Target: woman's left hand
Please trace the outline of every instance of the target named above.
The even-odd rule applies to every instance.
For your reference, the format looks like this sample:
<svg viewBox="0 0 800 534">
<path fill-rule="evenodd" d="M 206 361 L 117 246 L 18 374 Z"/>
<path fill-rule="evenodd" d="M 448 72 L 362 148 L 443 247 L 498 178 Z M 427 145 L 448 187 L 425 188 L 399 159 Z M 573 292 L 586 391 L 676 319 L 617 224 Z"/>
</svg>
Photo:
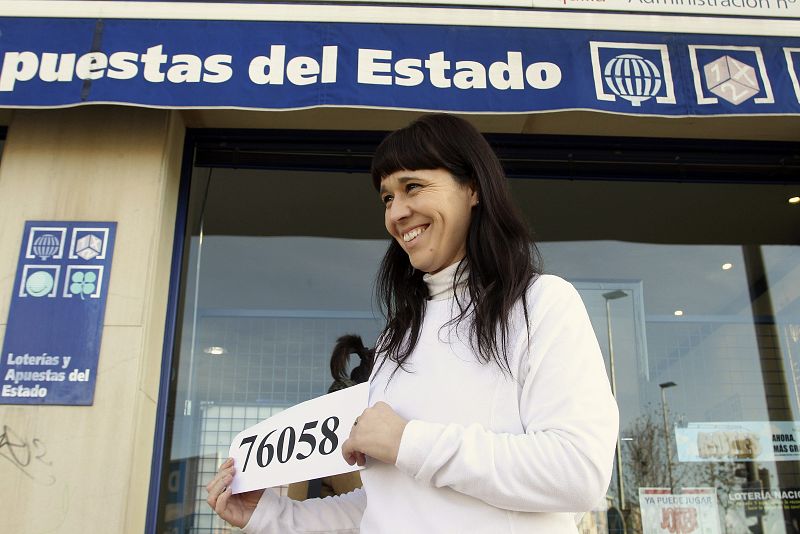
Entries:
<svg viewBox="0 0 800 534">
<path fill-rule="evenodd" d="M 387 403 L 381 401 L 366 409 L 357 419 L 357 423 L 352 427 L 349 438 L 342 444 L 342 453 L 348 464 L 352 465 L 356 463 L 361 467 L 365 464 L 367 455 L 382 462 L 394 465 L 399 451 L 401 439 L 406 425 L 408 421 L 399 416 Z"/>
</svg>

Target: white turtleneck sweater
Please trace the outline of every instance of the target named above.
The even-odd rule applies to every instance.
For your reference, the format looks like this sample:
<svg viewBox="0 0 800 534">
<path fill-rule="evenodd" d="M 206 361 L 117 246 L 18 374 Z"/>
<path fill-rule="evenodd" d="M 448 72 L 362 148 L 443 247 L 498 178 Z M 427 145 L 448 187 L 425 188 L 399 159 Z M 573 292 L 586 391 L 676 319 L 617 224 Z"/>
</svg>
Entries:
<svg viewBox="0 0 800 534">
<path fill-rule="evenodd" d="M 434 274 L 423 274 L 423 280 L 427 287 L 429 296 L 428 300 L 446 300 L 454 298 L 453 285 L 454 279 L 459 266 L 458 262 Z M 460 289 L 459 298 L 465 297 L 466 285 L 467 277 L 469 273 L 468 269 L 464 269 L 461 274 L 459 282 L 456 287 Z"/>
<path fill-rule="evenodd" d="M 364 488 L 344 495 L 296 502 L 267 491 L 244 530 L 248 533 L 448 533 L 493 534 L 504 533 L 577 534 L 576 516 L 602 502 L 609 484 L 618 429 L 618 410 L 610 389 L 600 348 L 581 298 L 570 283 L 554 275 L 540 275 L 527 290 L 529 334 L 525 326 L 521 303 L 512 311 L 508 354 L 514 380 L 503 374 L 496 363 L 480 363 L 466 338 L 467 326 L 444 327 L 457 311 L 452 289 L 456 264 L 436 274 L 424 276 L 430 294 L 419 341 L 406 363 L 410 372 L 398 370 L 390 381 L 391 361 L 371 375 L 369 405 L 383 400 L 409 422 L 403 434 L 395 466 L 367 458 L 367 467 L 361 472 Z"/>
</svg>

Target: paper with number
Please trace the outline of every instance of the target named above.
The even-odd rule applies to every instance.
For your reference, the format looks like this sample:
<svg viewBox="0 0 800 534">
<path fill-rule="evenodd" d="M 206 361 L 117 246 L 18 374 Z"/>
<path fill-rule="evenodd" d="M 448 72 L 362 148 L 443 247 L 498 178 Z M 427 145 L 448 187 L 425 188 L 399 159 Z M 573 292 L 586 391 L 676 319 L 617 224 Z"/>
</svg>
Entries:
<svg viewBox="0 0 800 534">
<path fill-rule="evenodd" d="M 232 484 L 233 494 L 259 489 L 284 485 L 295 482 L 314 479 L 364 469 L 357 465 L 349 466 L 341 454 L 341 446 L 348 437 L 354 421 L 367 408 L 369 391 L 367 382 L 301 403 L 275 415 L 239 433 L 230 446 L 229 456 L 233 458 L 236 471 Z"/>
</svg>

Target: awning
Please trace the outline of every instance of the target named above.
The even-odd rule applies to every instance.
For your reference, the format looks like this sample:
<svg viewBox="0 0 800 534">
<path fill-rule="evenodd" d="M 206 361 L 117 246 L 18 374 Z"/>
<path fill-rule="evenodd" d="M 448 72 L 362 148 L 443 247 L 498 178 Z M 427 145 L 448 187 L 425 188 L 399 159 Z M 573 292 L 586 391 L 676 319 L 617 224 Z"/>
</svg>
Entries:
<svg viewBox="0 0 800 534">
<path fill-rule="evenodd" d="M 800 114 L 800 37 L 681 34 L 648 32 L 396 24 L 237 21 L 9 18 L 0 18 L 0 107 L 55 107 L 94 103 L 113 103 L 172 108 L 296 109 L 321 106 L 366 107 L 484 113 L 523 113 L 578 109 L 630 114 L 675 116 Z"/>
</svg>

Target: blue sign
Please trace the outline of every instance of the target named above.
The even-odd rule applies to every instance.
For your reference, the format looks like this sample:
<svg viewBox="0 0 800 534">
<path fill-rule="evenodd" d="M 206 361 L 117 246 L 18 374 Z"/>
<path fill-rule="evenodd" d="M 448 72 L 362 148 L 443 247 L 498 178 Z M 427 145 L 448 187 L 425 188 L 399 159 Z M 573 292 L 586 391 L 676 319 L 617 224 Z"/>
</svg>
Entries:
<svg viewBox="0 0 800 534">
<path fill-rule="evenodd" d="M 226 108 L 287 109 L 326 106 L 348 106 L 464 112 L 529 112 L 574 109 L 665 116 L 775 114 L 800 114 L 800 38 L 551 29 L 383 24 L 163 20 L 0 18 L 0 107 L 53 107 L 89 103 L 117 103 L 176 108 Z"/>
<path fill-rule="evenodd" d="M 31 404 L 92 405 L 94 391 L 116 227 L 116 222 L 74 222 L 28 221 L 25 227 L 12 296 L 0 365 L 0 404 Z"/>
</svg>

